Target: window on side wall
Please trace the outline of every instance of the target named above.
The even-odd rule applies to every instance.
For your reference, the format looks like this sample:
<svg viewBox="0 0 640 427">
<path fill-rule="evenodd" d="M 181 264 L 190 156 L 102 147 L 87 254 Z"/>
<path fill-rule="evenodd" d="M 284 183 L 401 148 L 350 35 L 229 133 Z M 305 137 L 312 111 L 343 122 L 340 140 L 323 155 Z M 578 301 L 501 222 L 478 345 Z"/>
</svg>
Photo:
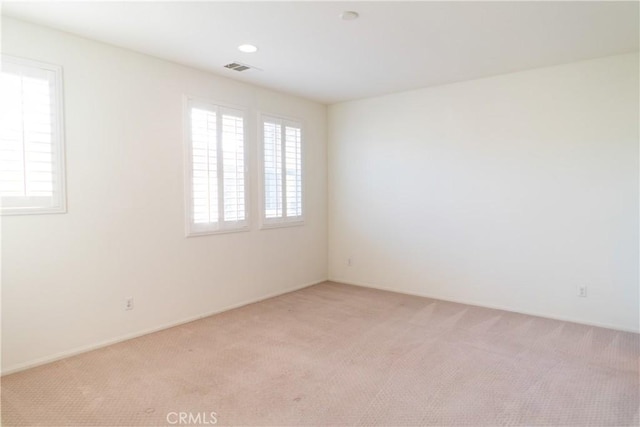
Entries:
<svg viewBox="0 0 640 427">
<path fill-rule="evenodd" d="M 62 70 L 59 66 L 3 55 L 0 76 L 0 187 L 1 211 L 3 215 L 18 214 L 31 214 L 62 213 L 66 210 L 64 158 L 63 103 Z"/>
</svg>

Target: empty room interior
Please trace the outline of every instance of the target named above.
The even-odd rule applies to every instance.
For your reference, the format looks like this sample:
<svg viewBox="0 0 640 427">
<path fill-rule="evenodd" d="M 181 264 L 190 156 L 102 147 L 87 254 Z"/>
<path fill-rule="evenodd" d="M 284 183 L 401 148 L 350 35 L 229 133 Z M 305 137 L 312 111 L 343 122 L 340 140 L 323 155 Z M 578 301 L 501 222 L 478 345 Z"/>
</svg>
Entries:
<svg viewBox="0 0 640 427">
<path fill-rule="evenodd" d="M 0 117 L 1 303 L 1 425 L 6 426 L 140 426 L 203 425 L 254 426 L 639 426 L 640 397 L 639 170 L 640 3 L 636 1 L 452 2 L 61 2 L 3 2 L 1 26 Z"/>
</svg>

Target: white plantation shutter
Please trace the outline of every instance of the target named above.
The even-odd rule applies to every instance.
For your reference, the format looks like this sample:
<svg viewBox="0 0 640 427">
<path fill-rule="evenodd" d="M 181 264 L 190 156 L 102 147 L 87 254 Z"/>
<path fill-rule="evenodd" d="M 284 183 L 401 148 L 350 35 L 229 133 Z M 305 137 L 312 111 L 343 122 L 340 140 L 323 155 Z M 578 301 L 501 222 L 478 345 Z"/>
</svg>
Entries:
<svg viewBox="0 0 640 427">
<path fill-rule="evenodd" d="M 275 123 L 264 122 L 263 126 L 264 138 L 264 187 L 265 199 L 264 214 L 267 219 L 282 217 L 283 213 L 282 182 L 282 156 L 281 133 L 280 126 Z"/>
<path fill-rule="evenodd" d="M 285 126 L 285 135 L 284 154 L 285 160 L 286 182 L 285 188 L 286 194 L 285 198 L 287 217 L 294 218 L 299 218 L 302 214 L 302 185 L 301 152 L 301 127 Z"/>
<path fill-rule="evenodd" d="M 246 180 L 244 130 L 244 111 L 188 100 L 188 164 L 187 193 L 189 197 L 187 209 L 187 235 L 208 234 L 214 232 L 243 229 L 247 228 L 246 201 Z"/>
<path fill-rule="evenodd" d="M 198 108 L 191 108 L 192 177 L 192 211 L 194 224 L 209 224 L 218 222 L 218 189 L 217 166 L 217 142 L 216 113 Z"/>
<path fill-rule="evenodd" d="M 3 214 L 52 213 L 65 212 L 64 183 L 64 160 L 62 130 L 62 87 L 60 67 L 12 57 L 3 56 L 0 77 L 0 193 Z"/>
<path fill-rule="evenodd" d="M 239 116 L 235 113 L 225 109 L 222 114 L 222 147 L 223 169 L 223 184 L 224 216 L 224 221 L 241 221 L 245 220 L 245 185 L 244 132 L 244 121 L 242 116 Z"/>
<path fill-rule="evenodd" d="M 263 182 L 263 226 L 285 225 L 292 223 L 301 223 L 303 219 L 303 189 L 302 166 L 302 133 L 300 124 L 280 118 L 263 116 L 262 125 Z"/>
</svg>

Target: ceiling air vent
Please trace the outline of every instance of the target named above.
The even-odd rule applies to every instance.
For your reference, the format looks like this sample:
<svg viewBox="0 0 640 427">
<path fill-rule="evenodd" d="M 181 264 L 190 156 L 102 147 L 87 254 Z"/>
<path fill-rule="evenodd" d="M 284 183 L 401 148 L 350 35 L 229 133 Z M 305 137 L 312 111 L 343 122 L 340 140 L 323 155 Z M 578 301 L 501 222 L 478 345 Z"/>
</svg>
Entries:
<svg viewBox="0 0 640 427">
<path fill-rule="evenodd" d="M 224 65 L 224 67 L 235 71 L 241 72 L 250 69 L 259 69 L 256 67 L 252 67 L 252 66 L 236 62 L 233 62 L 226 65 Z"/>
</svg>

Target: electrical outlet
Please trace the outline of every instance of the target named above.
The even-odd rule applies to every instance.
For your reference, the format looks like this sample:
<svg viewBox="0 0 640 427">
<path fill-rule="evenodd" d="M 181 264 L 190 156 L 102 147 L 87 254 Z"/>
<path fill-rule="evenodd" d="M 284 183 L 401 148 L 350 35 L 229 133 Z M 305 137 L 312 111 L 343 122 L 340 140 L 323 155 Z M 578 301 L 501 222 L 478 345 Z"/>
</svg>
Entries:
<svg viewBox="0 0 640 427">
<path fill-rule="evenodd" d="M 578 297 L 587 297 L 587 286 L 585 285 L 582 285 L 578 286 Z"/>
<path fill-rule="evenodd" d="M 125 299 L 125 300 L 124 311 L 133 310 L 134 306 L 134 301 L 133 297 L 129 297 Z"/>
</svg>

